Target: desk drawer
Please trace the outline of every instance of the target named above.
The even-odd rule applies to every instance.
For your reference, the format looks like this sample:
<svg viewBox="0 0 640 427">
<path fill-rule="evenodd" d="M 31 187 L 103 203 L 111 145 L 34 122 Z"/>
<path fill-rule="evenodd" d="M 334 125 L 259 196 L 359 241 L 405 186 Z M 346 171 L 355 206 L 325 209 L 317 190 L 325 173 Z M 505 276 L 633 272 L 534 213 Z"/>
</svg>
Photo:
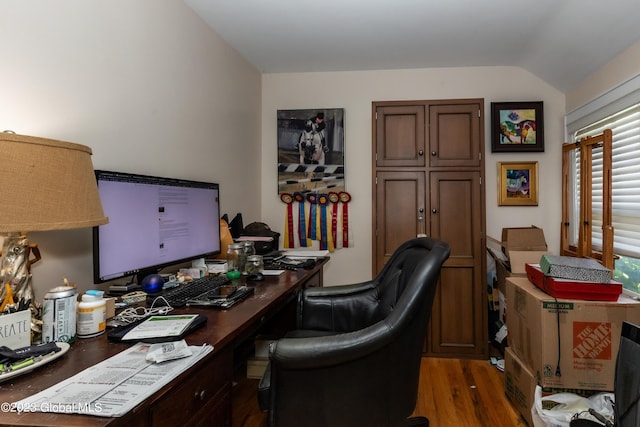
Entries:
<svg viewBox="0 0 640 427">
<path fill-rule="evenodd" d="M 157 426 L 193 425 L 206 420 L 209 425 L 223 426 L 230 425 L 231 411 L 231 385 L 233 370 L 232 352 L 224 351 L 194 370 L 189 376 L 151 407 L 150 412 L 150 425 Z"/>
</svg>

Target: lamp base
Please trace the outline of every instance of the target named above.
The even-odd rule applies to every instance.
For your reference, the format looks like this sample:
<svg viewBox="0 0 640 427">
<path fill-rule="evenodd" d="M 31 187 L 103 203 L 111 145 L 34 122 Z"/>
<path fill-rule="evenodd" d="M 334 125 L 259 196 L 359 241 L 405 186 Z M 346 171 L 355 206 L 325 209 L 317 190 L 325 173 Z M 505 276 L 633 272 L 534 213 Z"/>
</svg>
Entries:
<svg viewBox="0 0 640 427">
<path fill-rule="evenodd" d="M 37 246 L 29 243 L 27 237 L 22 233 L 8 233 L 3 236 L 2 256 L 0 260 L 0 277 L 2 285 L 0 291 L 0 302 L 5 310 L 15 308 L 26 306 L 31 310 L 31 318 L 32 342 L 38 342 L 37 337 L 41 335 L 42 327 L 42 312 L 35 300 L 35 296 L 32 285 L 30 270 L 31 265 L 41 259 Z M 29 259 L 32 252 L 35 258 Z"/>
</svg>

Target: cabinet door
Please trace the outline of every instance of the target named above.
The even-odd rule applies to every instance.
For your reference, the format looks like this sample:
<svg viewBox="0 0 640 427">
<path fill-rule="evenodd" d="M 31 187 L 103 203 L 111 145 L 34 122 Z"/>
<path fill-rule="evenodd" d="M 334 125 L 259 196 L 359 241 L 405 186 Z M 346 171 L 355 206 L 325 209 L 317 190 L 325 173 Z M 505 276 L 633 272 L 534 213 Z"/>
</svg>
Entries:
<svg viewBox="0 0 640 427">
<path fill-rule="evenodd" d="M 481 163 L 481 129 L 482 105 L 476 102 L 457 104 L 429 104 L 429 163 L 431 167 L 448 167 L 452 166 L 479 167 Z"/>
<path fill-rule="evenodd" d="M 376 208 L 374 214 L 376 247 L 375 260 L 373 268 L 374 277 L 381 269 L 398 247 L 407 240 L 414 238 L 419 234 L 425 232 L 424 220 L 425 198 L 426 191 L 425 186 L 425 173 L 421 171 L 396 171 L 382 172 L 376 173 Z"/>
<path fill-rule="evenodd" d="M 430 186 L 430 226 L 429 235 L 446 242 L 451 246 L 451 255 L 443 267 L 432 311 L 429 346 L 427 351 L 434 355 L 443 356 L 460 356 L 481 357 L 487 353 L 487 311 L 486 288 L 482 274 L 482 264 L 485 260 L 482 228 L 483 218 L 480 172 L 453 172 L 433 172 L 429 174 Z"/>
<path fill-rule="evenodd" d="M 426 146 L 425 137 L 425 105 L 390 105 L 388 106 L 377 106 L 375 112 L 375 129 L 374 133 L 376 154 L 375 165 L 381 167 L 392 166 L 416 166 L 421 167 L 425 166 L 425 160 L 424 151 Z"/>
</svg>

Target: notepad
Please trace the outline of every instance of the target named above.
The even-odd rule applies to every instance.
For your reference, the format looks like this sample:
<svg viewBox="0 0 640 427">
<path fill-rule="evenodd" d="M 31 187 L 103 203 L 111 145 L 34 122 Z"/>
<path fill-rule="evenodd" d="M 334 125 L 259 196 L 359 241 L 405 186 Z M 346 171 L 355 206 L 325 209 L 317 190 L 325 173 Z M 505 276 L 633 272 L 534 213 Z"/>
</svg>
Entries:
<svg viewBox="0 0 640 427">
<path fill-rule="evenodd" d="M 191 326 L 199 315 L 194 314 L 190 315 L 179 315 L 151 316 L 130 330 L 122 337 L 122 341 L 145 340 L 155 338 L 174 338 L 181 337 Z"/>
</svg>

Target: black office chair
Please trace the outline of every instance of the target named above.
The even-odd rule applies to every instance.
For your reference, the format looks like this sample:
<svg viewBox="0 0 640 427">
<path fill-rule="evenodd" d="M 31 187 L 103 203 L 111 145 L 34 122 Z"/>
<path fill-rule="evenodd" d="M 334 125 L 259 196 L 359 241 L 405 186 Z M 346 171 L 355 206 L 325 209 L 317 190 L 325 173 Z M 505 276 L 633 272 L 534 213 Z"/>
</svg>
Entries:
<svg viewBox="0 0 640 427">
<path fill-rule="evenodd" d="M 401 245 L 374 280 L 352 285 L 306 289 L 301 292 L 298 302 L 298 329 L 270 346 L 270 363 L 259 385 L 259 398 L 261 409 L 268 411 L 268 426 L 273 427 L 323 427 L 428 426 L 428 419 L 421 417 L 407 419 L 414 410 L 417 398 L 421 358 L 435 290 L 442 264 L 448 259 L 451 250 L 447 244 L 430 238 L 416 238 Z"/>
</svg>

